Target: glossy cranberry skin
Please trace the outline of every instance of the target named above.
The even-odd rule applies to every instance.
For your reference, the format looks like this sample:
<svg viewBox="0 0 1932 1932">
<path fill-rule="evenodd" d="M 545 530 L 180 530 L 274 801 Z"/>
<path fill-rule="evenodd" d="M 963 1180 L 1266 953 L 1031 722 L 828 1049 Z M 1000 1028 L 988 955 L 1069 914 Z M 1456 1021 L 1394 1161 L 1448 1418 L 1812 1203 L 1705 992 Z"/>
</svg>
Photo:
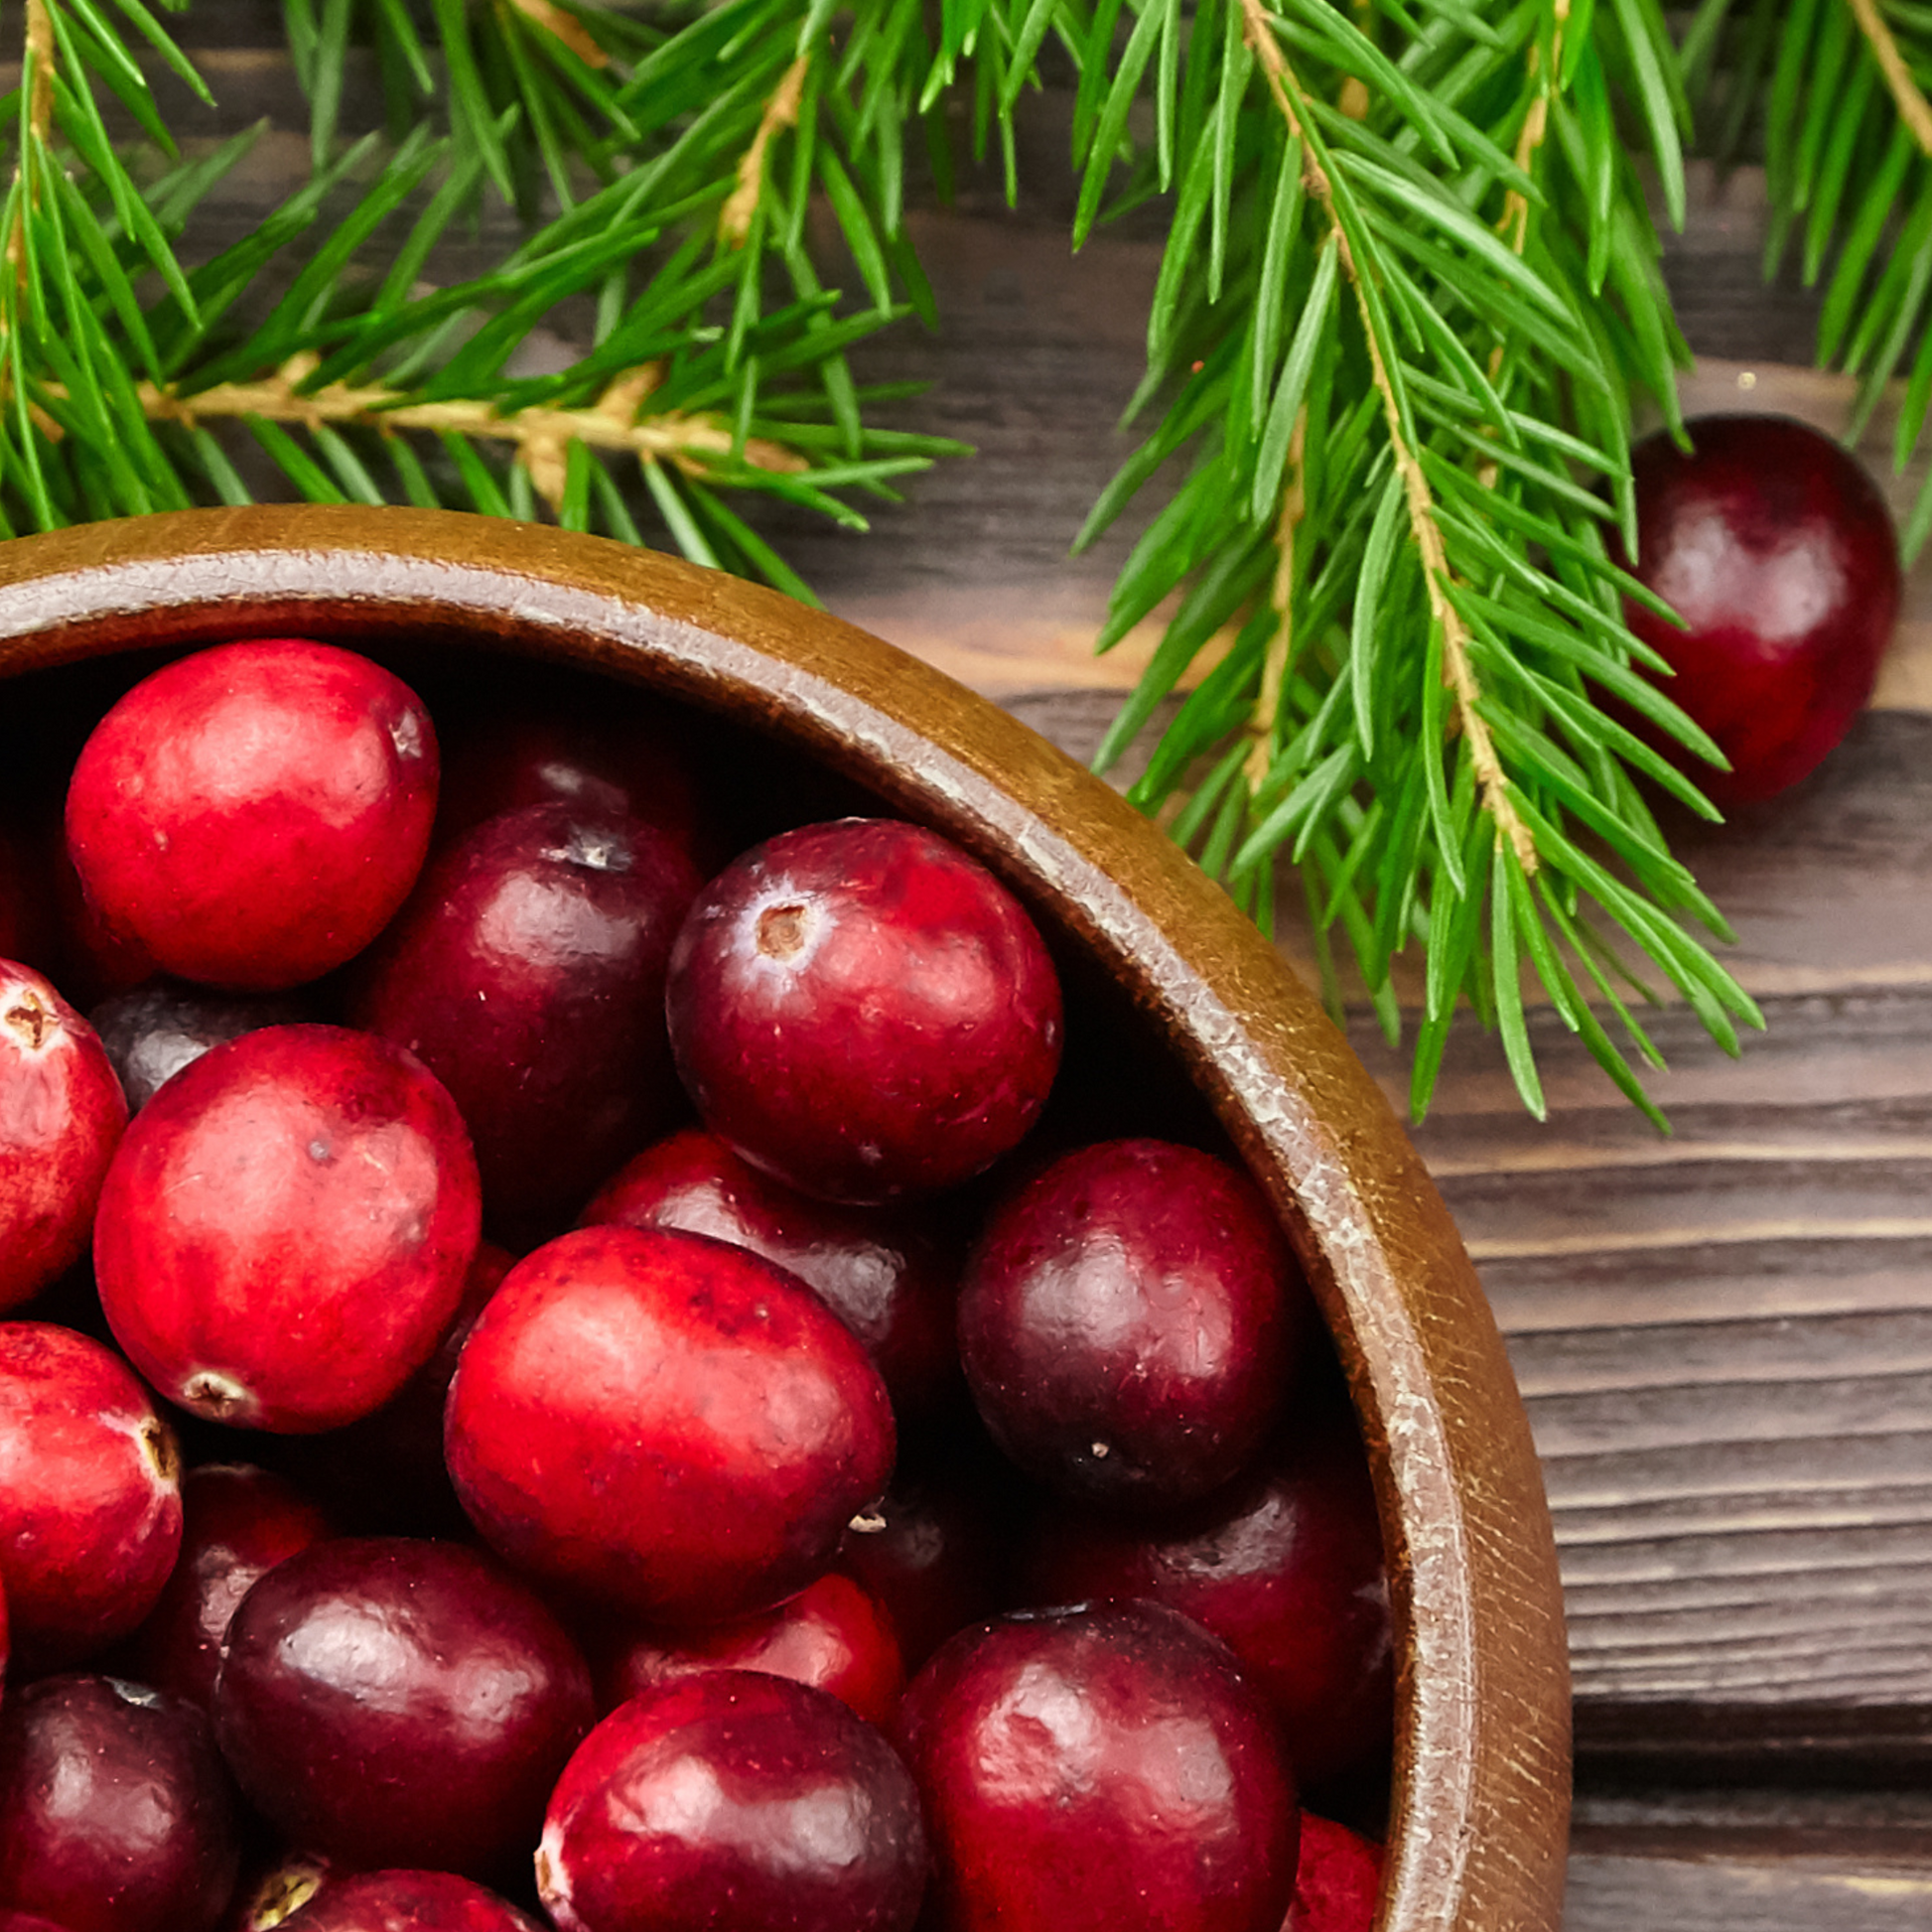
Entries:
<svg viewBox="0 0 1932 1932">
<path fill-rule="evenodd" d="M 681 1105 L 665 1039 L 663 992 L 671 943 L 701 881 L 689 858 L 665 833 L 634 819 L 595 819 L 554 804 L 489 818 L 435 861 L 356 982 L 349 1019 L 415 1052 L 449 1089 L 471 1130 L 491 1215 L 512 1217 L 576 1206 L 594 1183 Z"/>
<path fill-rule="evenodd" d="M 580 1651 L 536 1595 L 487 1557 L 461 1545 L 402 1538 L 344 1538 L 313 1545 L 267 1572 L 244 1596 L 230 1626 L 215 1697 L 216 1736 L 244 1794 L 292 1841 L 355 1864 L 433 1867 L 485 1878 L 529 1856 L 552 1783 L 593 1720 L 591 1681 Z"/>
<path fill-rule="evenodd" d="M 885 1725 L 906 1683 L 899 1648 L 890 1617 L 877 1597 L 850 1577 L 831 1571 L 779 1606 L 747 1618 L 694 1631 L 659 1632 L 608 1627 L 586 1638 L 602 1714 L 662 1683 L 716 1669 L 757 1670 L 829 1691 L 870 1724 Z"/>
<path fill-rule="evenodd" d="M 485 1539 L 518 1569 L 645 1618 L 678 1623 L 723 1621 L 779 1603 L 828 1568 L 846 1522 L 884 1489 L 894 1461 L 895 1434 L 888 1393 L 859 1342 L 804 1286 L 743 1249 L 685 1232 L 600 1226 L 563 1235 L 518 1263 L 482 1313 L 460 1357 L 446 1416 L 446 1454 L 458 1494 Z"/>
<path fill-rule="evenodd" d="M 1063 1030 L 1058 982 L 1040 936 L 1017 901 L 985 869 L 937 834 L 899 821 L 849 819 L 782 834 L 737 860 L 700 895 L 674 950 L 666 1005 L 679 1071 L 707 1125 L 748 1160 L 800 1190 L 834 1200 L 867 1204 L 943 1189 L 974 1175 L 1019 1142 L 1040 1111 L 1058 1064 Z"/>
<path fill-rule="evenodd" d="M 390 673 L 355 653 L 301 639 L 263 639 L 203 650 L 152 673 L 110 709 L 90 735 L 74 766 L 67 806 L 68 844 L 84 891 L 108 924 L 139 942 L 164 972 L 237 990 L 274 990 L 313 980 L 359 952 L 381 930 L 411 888 L 428 847 L 438 781 L 437 742 L 427 713 L 415 695 Z"/>
<path fill-rule="evenodd" d="M 335 1882 L 278 1923 L 290 1932 L 539 1932 L 535 1922 L 501 1898 L 470 1880 L 454 1874 L 421 1870 L 389 1870 L 354 1874 Z"/>
<path fill-rule="evenodd" d="M 1721 805 L 1764 799 L 1803 779 L 1841 739 L 1868 698 L 1899 608 L 1902 571 L 1886 502 L 1859 463 L 1835 441 L 1801 423 L 1771 416 L 1713 416 L 1690 424 L 1695 449 L 1687 454 L 1660 433 L 1633 452 L 1638 533 L 1635 575 L 1685 619 L 1685 629 L 1630 602 L 1625 607 L 1630 627 L 1675 669 L 1659 686 L 1715 739 L 1732 766 L 1726 774 L 1677 750 L 1689 775 Z"/>
<path fill-rule="evenodd" d="M 18 1307 L 56 1279 L 86 1251 L 99 1190 L 128 1117 L 128 1108 L 112 1066 L 96 1033 L 39 972 L 0 958 L 0 1311 Z"/>
<path fill-rule="evenodd" d="M 230 1788 L 203 1712 L 193 1705 L 122 1680 L 79 1673 L 46 1678 L 13 1693 L 0 1720 L 0 1904 L 47 1915 L 71 1932 L 210 1932 L 227 1902 L 239 1863 L 239 1842 Z"/>
<path fill-rule="evenodd" d="M 1280 1932 L 1294 1884 L 1298 1818 L 1295 1785 L 1270 1713 L 1219 1643 L 1191 1621 L 1158 1604 L 1127 1602 L 1009 1617 L 957 1635 L 931 1659 L 902 1699 L 897 1730 L 925 1802 L 934 1863 L 930 1932 L 1115 1932 L 1129 1926 L 1171 1932 Z"/>
<path fill-rule="evenodd" d="M 1299 1780 L 1305 1787 L 1371 1762 L 1387 1750 L 1393 1725 L 1393 1646 L 1383 1550 L 1372 1487 L 1359 1448 L 1350 1437 L 1333 1433 L 1300 1442 L 1200 1504 L 1151 1524 L 1111 1521 L 1060 1508 L 1045 1513 L 1033 1532 L 1022 1585 L 1030 1600 L 1063 1603 L 1094 1597 L 1147 1597 L 1181 1610 L 1226 1642 L 1250 1679 L 1275 1705 Z"/>
<path fill-rule="evenodd" d="M 134 1120 L 105 1180 L 95 1224 L 94 1259 L 101 1304 L 115 1336 L 144 1374 L 174 1403 L 210 1420 L 290 1434 L 336 1428 L 377 1408 L 425 1361 L 457 1308 L 480 1229 L 480 1190 L 466 1133 L 450 1096 L 410 1054 L 371 1035 L 320 1025 L 270 1028 L 212 1048 L 170 1081 Z"/>
<path fill-rule="evenodd" d="M 900 1418 L 931 1411 L 956 1383 L 955 1279 L 940 1243 L 902 1210 L 843 1206 L 810 1198 L 745 1163 L 717 1136 L 695 1127 L 673 1135 L 633 1158 L 592 1198 L 579 1223 L 677 1228 L 744 1246 L 805 1282 L 865 1345 L 883 1375 Z"/>
<path fill-rule="evenodd" d="M 182 1481 L 183 1533 L 178 1560 L 152 1611 L 130 1638 L 125 1654 L 125 1671 L 139 1681 L 210 1710 L 230 1617 L 253 1584 L 276 1564 L 332 1534 L 329 1518 L 293 1485 L 272 1472 L 249 1464 L 207 1464 L 188 1470 Z"/>
<path fill-rule="evenodd" d="M 627 1703 L 602 1722 L 569 1763 L 551 1800 L 537 1863 L 539 1896 L 561 1932 L 907 1932 L 917 1914 L 927 1869 L 918 1794 L 905 1767 L 885 1737 L 827 1693 L 762 1673 L 719 1671 L 659 1687 Z"/>
<path fill-rule="evenodd" d="M 1141 1139 L 1096 1144 L 1060 1158 L 995 1209 L 967 1266 L 959 1307 L 961 1355 L 969 1386 L 992 1437 L 1022 1467 L 1064 1495 L 1103 1507 L 1167 1508 L 1206 1494 L 1239 1471 L 1261 1448 L 1313 1323 L 1312 1305 L 1274 1216 L 1252 1180 L 1217 1158 L 1177 1144 Z"/>
<path fill-rule="evenodd" d="M 154 979 L 98 1002 L 88 1016 L 115 1070 L 131 1111 L 139 1111 L 167 1079 L 213 1046 L 269 1026 L 297 1024 L 317 1018 L 309 1000 L 295 995 L 232 995 L 168 979 Z"/>
<path fill-rule="evenodd" d="M 175 1443 L 136 1376 L 114 1352 L 71 1330 L 43 1322 L 0 1322 L 0 1583 L 4 1583 L 16 1663 L 43 1670 L 77 1660 L 136 1627 L 155 1602 L 176 1560 L 182 1533 L 179 1457 Z"/>
<path fill-rule="evenodd" d="M 1312 1813 L 1304 1812 L 1294 1899 L 1282 1932 L 1371 1932 L 1380 1895 L 1382 1849 L 1337 1822 Z"/>
</svg>

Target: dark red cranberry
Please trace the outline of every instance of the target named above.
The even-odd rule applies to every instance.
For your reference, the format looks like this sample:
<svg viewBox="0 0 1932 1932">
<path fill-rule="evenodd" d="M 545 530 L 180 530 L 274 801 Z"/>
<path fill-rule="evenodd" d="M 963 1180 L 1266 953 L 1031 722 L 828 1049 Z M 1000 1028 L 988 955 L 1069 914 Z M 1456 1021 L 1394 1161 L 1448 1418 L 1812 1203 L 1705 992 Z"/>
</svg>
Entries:
<svg viewBox="0 0 1932 1932">
<path fill-rule="evenodd" d="M 564 1629 L 533 1593 L 483 1555 L 462 1546 L 399 1537 L 318 1542 L 263 1574 L 234 1612 L 216 1691 L 215 1720 L 220 1746 L 245 1794 L 291 1840 L 355 1864 L 442 1867 L 485 1878 L 529 1856 L 550 1787 L 594 1716 L 589 1669 Z"/>
<path fill-rule="evenodd" d="M 84 890 L 109 927 L 134 939 L 165 972 L 218 986 L 271 991 L 313 980 L 359 952 L 386 923 L 410 890 L 427 849 L 438 782 L 437 747 L 429 717 L 416 696 L 390 673 L 357 654 L 302 639 L 267 639 L 205 649 L 154 672 L 110 709 L 91 733 L 74 766 L 67 807 L 68 843 Z"/>
<path fill-rule="evenodd" d="M 867 1203 L 947 1188 L 980 1172 L 1022 1139 L 1043 1105 L 1060 1057 L 1060 990 L 1041 938 L 1022 908 L 990 873 L 937 834 L 898 821 L 851 819 L 785 833 L 738 859 L 700 895 L 674 951 L 666 1006 L 680 1073 L 707 1124 L 747 1159 L 801 1190 L 833 1200 Z"/>
<path fill-rule="evenodd" d="M 1674 753 L 1696 782 L 1721 804 L 1764 799 L 1805 777 L 1843 737 L 1868 697 L 1901 601 L 1901 574 L 1896 540 L 1885 501 L 1857 460 L 1835 441 L 1801 423 L 1771 416 L 1712 416 L 1690 424 L 1695 449 L 1685 453 L 1662 433 L 1641 443 L 1633 454 L 1639 545 L 1633 573 L 1686 621 L 1682 628 L 1631 602 L 1625 608 L 1632 630 L 1675 670 L 1659 686 L 1713 738 L 1731 763 L 1726 774 L 1679 750 Z"/>
<path fill-rule="evenodd" d="M 1372 1932 L 1381 1889 L 1382 1849 L 1336 1821 L 1304 1811 L 1294 1899 L 1282 1932 Z"/>
<path fill-rule="evenodd" d="M 291 1932 L 539 1932 L 535 1922 L 497 1895 L 459 1875 L 427 1870 L 387 1870 L 349 1875 L 318 1892 L 313 1899 L 276 1923 Z"/>
<path fill-rule="evenodd" d="M 69 1932 L 210 1932 L 228 1901 L 238 1867 L 239 1842 L 228 1780 L 200 1708 L 132 1683 L 100 1676 L 71 1674 L 47 1678 L 12 1693 L 0 1721 L 0 1904 L 51 1917 Z"/>
<path fill-rule="evenodd" d="M 1035 1524 L 1022 1585 L 1031 1600 L 1063 1603 L 1094 1597 L 1148 1597 L 1187 1613 L 1226 1642 L 1251 1680 L 1276 1706 L 1300 1782 L 1305 1786 L 1347 1772 L 1386 1753 L 1393 1723 L 1393 1648 L 1382 1541 L 1368 1471 L 1353 1438 L 1333 1433 L 1296 1445 L 1184 1513 L 1149 1523 L 1109 1521 L 1057 1507 Z"/>
<path fill-rule="evenodd" d="M 175 1562 L 183 1530 L 178 1449 L 139 1381 L 119 1357 L 92 1339 L 51 1323 L 0 1322 L 0 1560 L 16 1661 L 41 1670 L 75 1661 L 135 1628 L 155 1602 Z"/>
<path fill-rule="evenodd" d="M 1171 1506 L 1205 1495 L 1252 1459 L 1280 1411 L 1283 1393 L 1314 1322 L 1313 1306 L 1267 1201 L 1248 1177 L 1211 1155 L 1156 1140 L 1099 1143 L 1063 1157 L 1007 1199 L 991 1217 L 967 1267 L 959 1308 L 961 1356 L 973 1397 L 994 1439 L 1024 1468 L 1066 1496 L 1105 1506 L 1144 1509 Z"/>
<path fill-rule="evenodd" d="M 291 1434 L 340 1427 L 385 1402 L 427 1358 L 456 1310 L 478 1238 L 481 1198 L 465 1128 L 446 1090 L 412 1057 L 386 1040 L 335 1027 L 270 1027 L 212 1048 L 171 1080 L 132 1122 L 103 1187 L 95 1225 L 94 1259 L 101 1304 L 118 1341 L 169 1400 L 209 1420 Z"/>
<path fill-rule="evenodd" d="M 490 818 L 438 858 L 358 978 L 349 1017 L 416 1053 L 449 1088 L 472 1131 L 491 1216 L 515 1218 L 576 1206 L 594 1183 L 681 1105 L 670 1063 L 663 1017 L 664 978 L 672 941 L 701 881 L 688 856 L 663 833 L 634 819 L 594 819 L 552 804 Z"/>
<path fill-rule="evenodd" d="M 69 1928 L 59 1925 L 37 1913 L 26 1913 L 0 1908 L 0 1932 L 69 1932 Z"/>
<path fill-rule="evenodd" d="M 142 1682 L 210 1710 L 230 1616 L 253 1584 L 275 1564 L 332 1534 L 325 1514 L 284 1478 L 249 1464 L 207 1464 L 189 1470 L 181 1481 L 184 1524 L 179 1558 L 152 1611 L 128 1641 L 125 1670 Z"/>
<path fill-rule="evenodd" d="M 600 1711 L 607 1712 L 659 1684 L 718 1668 L 759 1671 L 828 1690 L 871 1724 L 885 1724 L 906 1682 L 898 1644 L 889 1615 L 875 1594 L 849 1577 L 832 1571 L 774 1609 L 701 1630 L 650 1631 L 609 1626 L 587 1637 Z"/>
<path fill-rule="evenodd" d="M 687 1129 L 640 1153 L 604 1186 L 585 1209 L 579 1223 L 677 1228 L 733 1242 L 787 1270 L 810 1287 L 867 1347 L 887 1384 L 900 1418 L 932 1411 L 956 1382 L 955 1280 L 940 1243 L 901 1210 L 840 1206 L 802 1195 L 741 1160 L 719 1138 L 701 1129 Z"/>
<path fill-rule="evenodd" d="M 599 1725 L 566 1767 L 550 1803 L 537 1862 L 539 1894 L 560 1932 L 714 1932 L 728 1923 L 734 1932 L 909 1932 L 927 1875 L 918 1794 L 904 1766 L 883 1735 L 830 1694 L 762 1673 L 720 1671 L 662 1686 L 622 1706 Z"/>
<path fill-rule="evenodd" d="M 154 979 L 99 1002 L 88 1016 L 115 1069 L 131 1110 L 140 1110 L 165 1081 L 210 1047 L 268 1026 L 295 1024 L 317 1018 L 308 1001 L 299 997 L 227 994 L 165 979 Z"/>
<path fill-rule="evenodd" d="M 472 1329 L 451 1387 L 445 1432 L 450 1470 L 463 1503 L 486 1539 L 517 1568 L 657 1621 L 718 1621 L 772 1606 L 828 1568 L 846 1522 L 886 1486 L 896 1442 L 888 1394 L 860 1343 L 803 1285 L 745 1250 L 686 1232 L 602 1227 L 567 1233 L 514 1267 Z"/>
<path fill-rule="evenodd" d="M 1080 1932 L 1159 1926 L 1166 1932 L 1279 1932 L 1294 1888 L 1298 1817 L 1295 1784 L 1270 1712 L 1221 1644 L 1186 1617 L 1152 1602 L 1128 1602 L 1012 1616 L 957 1635 L 935 1655 L 904 1694 L 897 1727 L 925 1803 L 933 1855 L 930 1932 L 987 1932 L 1012 1926 Z"/>
<path fill-rule="evenodd" d="M 76 1261 L 86 1249 L 100 1187 L 129 1116 L 127 1106 L 106 1051 L 92 1027 L 75 1012 L 40 973 L 0 957 L 0 1310 L 12 1309 L 33 1298 Z"/>
</svg>

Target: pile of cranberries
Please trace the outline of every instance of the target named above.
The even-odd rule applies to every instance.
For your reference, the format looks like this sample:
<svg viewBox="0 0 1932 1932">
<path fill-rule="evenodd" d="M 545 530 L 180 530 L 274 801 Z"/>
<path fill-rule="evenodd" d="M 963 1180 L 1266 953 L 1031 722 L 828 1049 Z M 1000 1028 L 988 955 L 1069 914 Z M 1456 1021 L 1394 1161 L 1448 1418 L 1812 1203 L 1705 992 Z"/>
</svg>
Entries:
<svg viewBox="0 0 1932 1932">
<path fill-rule="evenodd" d="M 1374 1915 L 1393 1701 L 1388 1589 L 1366 1464 L 1308 1292 L 1269 1204 L 1134 1030 L 990 872 L 943 837 L 891 815 L 826 815 L 769 750 L 607 685 L 390 668 L 334 645 L 281 637 L 198 649 L 90 711 L 46 788 L 13 801 L 0 848 L 0 1932 L 1362 1932 Z"/>
</svg>

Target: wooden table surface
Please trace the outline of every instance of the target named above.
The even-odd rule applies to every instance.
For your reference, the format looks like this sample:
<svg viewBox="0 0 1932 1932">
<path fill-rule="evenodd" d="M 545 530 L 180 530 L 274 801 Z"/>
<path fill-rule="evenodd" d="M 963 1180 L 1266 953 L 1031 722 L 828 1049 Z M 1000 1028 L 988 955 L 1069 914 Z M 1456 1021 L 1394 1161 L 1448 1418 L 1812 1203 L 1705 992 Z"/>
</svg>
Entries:
<svg viewBox="0 0 1932 1932">
<path fill-rule="evenodd" d="M 1459 1035 L 1419 1143 L 1456 1213 L 1505 1328 L 1543 1456 L 1569 1592 L 1580 1752 L 1569 1932 L 1759 1927 L 1891 1929 L 1932 1925 L 1932 571 L 1920 569 L 1875 707 L 1822 772 L 1782 802 L 1684 841 L 1684 851 L 1740 933 L 1730 963 L 1767 1009 L 1770 1032 L 1728 1062 L 1681 1011 L 1659 1025 L 1673 1070 L 1658 1086 L 1678 1131 L 1665 1142 L 1629 1112 L 1550 1015 L 1534 1026 L 1552 1116 L 1542 1127 L 1523 1116 L 1491 1040 Z M 1141 370 L 1142 325 L 1160 251 L 1156 209 L 1068 254 L 1063 102 L 1038 101 L 1021 142 L 1027 207 L 1010 214 L 987 184 L 910 217 L 945 323 L 935 338 L 907 324 L 863 352 L 864 375 L 923 377 L 932 387 L 902 418 L 975 444 L 979 455 L 920 477 L 863 539 L 801 521 L 785 526 L 790 553 L 838 611 L 961 675 L 1075 751 L 1095 744 L 1147 639 L 1097 661 L 1088 648 L 1124 539 L 1070 561 L 1066 542 L 1128 446 L 1113 425 Z M 1686 387 L 1695 407 L 1779 408 L 1830 424 L 1844 412 L 1845 385 L 1806 373 L 1813 299 L 1794 283 L 1760 286 L 1761 181 L 1747 173 L 1721 184 L 1704 174 L 1668 265 L 1700 366 Z M 278 129 L 208 212 L 207 242 L 251 225 L 302 166 L 301 105 L 279 49 L 274 0 L 195 0 L 181 33 L 218 92 L 218 111 L 176 121 L 205 140 L 268 114 Z M 1401 1066 L 1365 1024 L 1356 1043 L 1398 1094 Z"/>
</svg>

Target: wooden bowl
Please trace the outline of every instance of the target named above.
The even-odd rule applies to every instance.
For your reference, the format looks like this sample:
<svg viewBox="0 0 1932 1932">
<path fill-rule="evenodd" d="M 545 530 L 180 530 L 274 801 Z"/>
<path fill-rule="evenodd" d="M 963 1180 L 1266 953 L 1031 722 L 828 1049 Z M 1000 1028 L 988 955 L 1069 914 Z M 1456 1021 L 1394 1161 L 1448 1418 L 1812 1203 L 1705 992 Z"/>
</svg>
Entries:
<svg viewBox="0 0 1932 1932">
<path fill-rule="evenodd" d="M 0 675 L 247 635 L 301 633 L 377 649 L 448 643 L 580 667 L 697 704 L 800 747 L 957 839 L 1000 872 L 1061 940 L 1086 950 L 1165 1035 L 1282 1213 L 1333 1330 L 1369 1446 L 1389 1553 L 1401 1667 L 1383 1932 L 1530 1932 L 1559 1924 L 1569 1797 L 1569 1681 L 1554 1544 L 1528 1428 L 1496 1327 L 1447 1210 L 1383 1099 L 1324 1013 L 1222 893 L 1105 785 L 987 701 L 858 629 L 745 582 L 603 540 L 463 514 L 399 509 L 262 506 L 100 523 L 0 544 Z"/>
</svg>

